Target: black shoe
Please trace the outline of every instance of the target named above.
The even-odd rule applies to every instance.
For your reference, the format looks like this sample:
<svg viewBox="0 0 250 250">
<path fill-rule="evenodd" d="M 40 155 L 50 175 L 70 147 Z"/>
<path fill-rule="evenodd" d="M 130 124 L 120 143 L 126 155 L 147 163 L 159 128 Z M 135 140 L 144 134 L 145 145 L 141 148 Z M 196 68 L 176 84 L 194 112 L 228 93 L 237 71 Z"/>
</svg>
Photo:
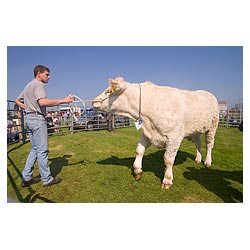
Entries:
<svg viewBox="0 0 250 250">
<path fill-rule="evenodd" d="M 37 183 L 41 181 L 41 179 L 38 175 L 38 177 L 34 177 L 28 181 L 22 180 L 21 186 L 24 187 L 28 187 L 32 184 L 33 184 Z"/>
<path fill-rule="evenodd" d="M 42 185 L 45 187 L 47 187 L 55 184 L 59 184 L 62 180 L 61 178 L 56 178 L 58 179 L 53 179 L 50 183 Z"/>
</svg>

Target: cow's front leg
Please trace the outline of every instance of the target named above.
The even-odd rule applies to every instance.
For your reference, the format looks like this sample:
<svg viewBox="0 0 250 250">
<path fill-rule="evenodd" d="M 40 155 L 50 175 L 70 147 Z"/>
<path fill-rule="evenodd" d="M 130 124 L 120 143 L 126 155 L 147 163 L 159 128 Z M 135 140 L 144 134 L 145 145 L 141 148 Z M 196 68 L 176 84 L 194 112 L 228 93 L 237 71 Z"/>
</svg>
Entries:
<svg viewBox="0 0 250 250">
<path fill-rule="evenodd" d="M 164 155 L 164 161 L 166 168 L 165 174 L 162 183 L 161 187 L 164 189 L 170 189 L 173 183 L 173 173 L 172 168 L 174 164 L 175 158 L 182 140 L 184 138 L 181 138 L 177 137 L 179 138 L 174 138 L 170 139 L 166 148 L 166 151 Z"/>
<path fill-rule="evenodd" d="M 136 180 L 140 180 L 142 176 L 142 161 L 146 148 L 148 148 L 151 144 L 147 137 L 146 138 L 143 132 L 140 140 L 137 146 L 136 151 L 136 156 L 135 160 L 133 164 L 134 173 L 135 177 Z"/>
<path fill-rule="evenodd" d="M 168 189 L 171 188 L 171 187 L 173 183 L 173 174 L 172 169 L 174 162 L 175 158 L 170 159 L 169 157 L 165 157 L 165 154 L 164 156 L 164 160 L 166 168 L 165 175 L 164 174 L 164 179 L 163 179 L 161 187 L 164 189 Z M 167 158 L 169 159 L 166 159 Z"/>
</svg>

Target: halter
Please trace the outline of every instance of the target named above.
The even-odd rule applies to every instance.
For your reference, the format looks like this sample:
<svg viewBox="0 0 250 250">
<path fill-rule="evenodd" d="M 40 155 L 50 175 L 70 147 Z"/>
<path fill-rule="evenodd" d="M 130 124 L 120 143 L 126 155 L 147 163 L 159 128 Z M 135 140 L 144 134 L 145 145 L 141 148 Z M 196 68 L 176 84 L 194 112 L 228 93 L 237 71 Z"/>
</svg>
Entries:
<svg viewBox="0 0 250 250">
<path fill-rule="evenodd" d="M 138 83 L 139 87 L 139 103 L 138 108 L 139 112 L 138 110 L 139 115 L 137 119 L 136 118 L 135 123 L 143 124 L 144 123 L 141 113 L 141 95 L 142 97 L 141 92 L 141 85 L 142 84 Z M 101 103 L 105 100 L 110 98 L 112 94 L 114 95 L 114 93 L 110 93 L 110 94 L 105 97 L 102 98 L 102 97 L 98 99 L 90 100 L 86 100 L 88 101 L 101 102 Z"/>
<path fill-rule="evenodd" d="M 139 115 L 137 119 L 136 120 L 142 119 L 141 118 L 141 85 L 142 84 L 138 83 L 139 87 L 139 106 L 138 104 Z M 109 95 L 103 98 L 96 99 L 92 100 L 89 101 L 92 101 L 101 102 L 101 103 L 105 100 L 109 98 L 110 98 L 111 95 L 115 93 L 110 93 Z"/>
<path fill-rule="evenodd" d="M 101 103 L 105 100 L 110 98 L 110 96 L 116 94 L 114 93 L 115 92 L 111 93 L 105 97 L 103 98 L 95 99 L 90 101 L 102 102 Z M 107 88 L 105 91 L 106 93 Z"/>
</svg>

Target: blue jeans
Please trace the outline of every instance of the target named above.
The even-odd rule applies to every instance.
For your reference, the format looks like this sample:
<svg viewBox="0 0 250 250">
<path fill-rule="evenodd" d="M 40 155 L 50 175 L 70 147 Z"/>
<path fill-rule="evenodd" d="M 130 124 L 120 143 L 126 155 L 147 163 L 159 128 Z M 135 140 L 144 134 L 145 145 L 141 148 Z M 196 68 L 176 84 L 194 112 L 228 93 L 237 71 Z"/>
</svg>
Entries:
<svg viewBox="0 0 250 250">
<path fill-rule="evenodd" d="M 46 119 L 42 115 L 36 114 L 27 114 L 24 119 L 24 123 L 25 127 L 28 132 L 30 141 L 32 145 L 32 149 L 28 155 L 24 169 L 22 173 L 22 178 L 27 181 L 31 179 L 33 176 L 34 165 L 37 160 L 39 169 L 39 170 L 43 184 L 48 184 L 54 179 L 51 175 L 50 168 L 48 165 L 48 139 L 47 124 Z"/>
</svg>

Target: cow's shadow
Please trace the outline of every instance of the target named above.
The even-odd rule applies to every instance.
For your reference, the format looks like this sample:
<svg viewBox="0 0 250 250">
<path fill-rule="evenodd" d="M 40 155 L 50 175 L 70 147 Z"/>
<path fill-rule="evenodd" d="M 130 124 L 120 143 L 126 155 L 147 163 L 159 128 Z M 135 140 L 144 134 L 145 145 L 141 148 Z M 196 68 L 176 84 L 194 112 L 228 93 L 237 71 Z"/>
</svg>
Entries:
<svg viewBox="0 0 250 250">
<path fill-rule="evenodd" d="M 225 202 L 230 203 L 239 202 L 243 202 L 243 193 L 231 185 L 234 181 L 238 186 L 238 182 L 241 186 L 243 183 L 243 170 L 227 171 L 204 167 L 204 168 L 187 167 L 187 171 L 184 172 L 183 175 L 186 179 L 190 180 L 194 180 L 219 197 Z"/>
<path fill-rule="evenodd" d="M 183 174 L 184 178 L 190 180 L 194 180 L 204 187 L 209 191 L 213 193 L 225 202 L 230 203 L 239 202 L 243 202 L 243 193 L 236 188 L 232 186 L 233 181 L 237 185 L 243 185 L 243 170 L 227 171 L 223 170 L 213 169 L 213 167 L 208 168 L 199 166 L 200 167 L 194 167 L 188 166 Z M 150 154 L 146 154 L 143 159 L 143 172 L 152 172 L 158 179 L 162 180 L 164 176 L 165 168 L 163 160 L 164 150 L 159 150 L 155 152 Z M 135 157 L 120 158 L 116 156 L 112 156 L 108 158 L 97 162 L 97 164 L 108 165 L 113 165 L 122 166 L 128 167 L 131 171 L 131 175 L 133 175 L 133 171 L 132 167 Z M 186 152 L 179 150 L 175 159 L 174 166 L 179 165 L 185 162 L 189 158 L 194 161 L 195 160 L 195 156 Z"/>
<path fill-rule="evenodd" d="M 158 150 L 154 152 L 149 154 L 144 155 L 142 164 L 143 166 L 143 172 L 150 172 L 154 173 L 155 176 L 160 179 L 160 181 L 163 179 L 165 171 L 164 160 L 163 162 L 163 157 L 165 150 Z M 133 175 L 133 171 L 132 166 L 135 159 L 135 157 L 120 158 L 116 156 L 112 156 L 108 158 L 97 162 L 97 164 L 106 165 L 115 165 L 128 167 L 131 171 L 131 175 Z M 195 159 L 194 155 L 188 153 L 183 151 L 178 151 L 177 156 L 176 156 L 174 165 L 179 165 L 186 161 L 188 157 L 193 160 Z"/>
</svg>

